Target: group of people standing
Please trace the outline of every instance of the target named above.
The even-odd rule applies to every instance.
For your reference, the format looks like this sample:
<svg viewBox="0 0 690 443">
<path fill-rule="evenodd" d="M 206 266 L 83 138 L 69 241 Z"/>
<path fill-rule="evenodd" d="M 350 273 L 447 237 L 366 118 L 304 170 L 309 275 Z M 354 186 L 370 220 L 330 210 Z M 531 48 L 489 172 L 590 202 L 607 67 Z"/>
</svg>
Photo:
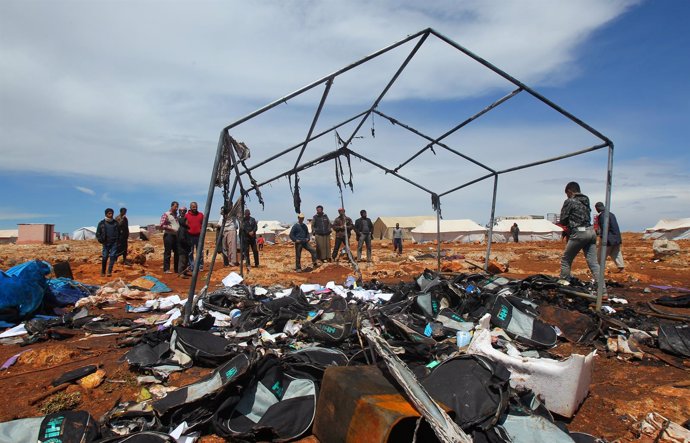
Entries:
<svg viewBox="0 0 690 443">
<path fill-rule="evenodd" d="M 123 257 L 123 264 L 128 265 L 132 263 L 127 258 L 129 228 L 126 208 L 121 208 L 117 217 L 113 217 L 115 211 L 111 208 L 105 208 L 105 218 L 99 222 L 96 231 L 96 238 L 102 245 L 102 257 L 101 276 L 111 276 L 113 267 L 115 262 L 119 256 Z"/>
<path fill-rule="evenodd" d="M 178 201 L 172 201 L 169 210 L 162 214 L 158 228 L 163 232 L 164 253 L 163 258 L 163 272 L 167 274 L 175 272 L 181 277 L 189 277 L 194 261 L 194 251 L 198 249 L 199 241 L 204 218 L 203 213 L 199 211 L 197 202 L 191 202 L 188 210 L 185 206 L 179 207 Z M 203 255 L 200 251 L 200 270 L 203 269 Z M 171 271 L 171 257 L 173 262 Z"/>
<path fill-rule="evenodd" d="M 338 216 L 331 221 L 325 213 L 322 205 L 318 205 L 311 221 L 311 231 L 314 236 L 316 247 L 310 245 L 311 236 L 304 220 L 304 214 L 298 214 L 296 223 L 292 226 L 289 236 L 295 246 L 295 271 L 301 271 L 301 256 L 303 249 L 309 252 L 314 266 L 326 261 L 337 261 L 343 247 L 348 246 L 351 233 L 354 229 L 357 240 L 357 260 L 362 261 L 362 250 L 366 246 L 367 262 L 372 263 L 372 248 L 373 224 L 365 209 L 360 211 L 360 217 L 354 223 L 343 208 L 338 208 Z M 602 237 L 604 204 L 598 201 L 594 206 L 598 214 L 592 222 L 589 198 L 582 194 L 578 182 L 569 182 L 565 188 L 567 199 L 561 208 L 560 223 L 564 228 L 567 242 L 561 261 L 560 279 L 570 279 L 572 263 L 578 253 L 582 251 L 591 272 L 596 280 L 600 269 L 601 243 L 597 248 L 597 237 Z M 188 277 L 194 262 L 194 252 L 198 247 L 204 217 L 196 202 L 191 202 L 189 210 L 174 200 L 160 219 L 159 228 L 164 234 L 163 273 L 176 273 L 182 277 Z M 225 266 L 239 265 L 237 254 L 237 240 L 239 236 L 241 257 L 250 268 L 249 248 L 253 251 L 254 267 L 259 267 L 259 250 L 263 244 L 263 238 L 257 238 L 258 223 L 245 208 L 242 220 L 237 220 L 228 208 L 223 207 L 220 212 L 224 217 L 222 251 Z M 105 218 L 98 223 L 95 237 L 103 245 L 101 276 L 111 276 L 116 257 L 123 256 L 123 264 L 131 264 L 127 259 L 129 228 L 126 208 L 121 208 L 118 216 L 114 218 L 114 210 L 108 207 L 105 211 Z M 625 265 L 621 250 L 622 238 L 615 214 L 609 212 L 606 252 L 604 259 L 611 257 L 620 272 L 624 270 Z M 393 233 L 393 247 L 399 256 L 402 252 L 403 231 L 397 223 Z M 515 223 L 511 229 L 515 243 L 518 241 L 519 228 Z M 330 249 L 331 233 L 334 233 L 335 245 Z M 199 265 L 203 269 L 203 254 Z"/>
<path fill-rule="evenodd" d="M 239 236 L 240 250 L 241 256 L 240 260 L 245 260 L 247 268 L 250 268 L 250 264 L 249 249 L 251 249 L 254 261 L 254 267 L 259 267 L 259 250 L 263 248 L 264 240 L 262 236 L 257 237 L 258 223 L 251 215 L 250 209 L 245 209 L 241 220 L 238 220 L 232 213 L 230 207 L 221 207 L 221 214 L 225 220 L 223 227 L 222 249 L 221 250 L 225 266 L 239 266 L 237 254 L 237 241 Z"/>
<path fill-rule="evenodd" d="M 365 209 L 360 211 L 360 217 L 353 223 L 352 219 L 346 215 L 345 208 L 339 208 L 337 217 L 331 221 L 325 213 L 322 205 L 317 205 L 316 212 L 311 221 L 311 231 L 314 236 L 316 248 L 311 246 L 309 230 L 304 222 L 304 214 L 298 214 L 297 221 L 292 227 L 290 233 L 290 239 L 295 243 L 295 271 L 301 271 L 301 256 L 302 250 L 307 250 L 311 255 L 312 263 L 315 267 L 320 262 L 335 261 L 339 259 L 342 248 L 348 246 L 351 233 L 354 229 L 357 240 L 357 260 L 362 261 L 362 250 L 366 246 L 367 262 L 372 263 L 372 251 L 371 242 L 373 234 L 373 224 Z M 334 246 L 331 251 L 330 242 L 332 233 L 334 233 Z"/>
</svg>

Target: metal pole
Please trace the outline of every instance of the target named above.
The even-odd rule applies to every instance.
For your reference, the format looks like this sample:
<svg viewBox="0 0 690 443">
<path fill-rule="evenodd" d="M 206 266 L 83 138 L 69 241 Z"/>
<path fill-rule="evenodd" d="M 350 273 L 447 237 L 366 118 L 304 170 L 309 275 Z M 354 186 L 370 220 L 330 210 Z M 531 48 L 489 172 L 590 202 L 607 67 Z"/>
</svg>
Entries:
<svg viewBox="0 0 690 443">
<path fill-rule="evenodd" d="M 606 143 L 610 145 L 611 141 L 602 134 L 575 116 L 532 89 L 518 80 L 492 64 L 451 40 L 445 36 L 432 29 L 429 31 L 440 39 L 444 41 L 448 44 L 454 47 L 463 53 L 510 82 L 523 89 L 533 96 L 558 112 L 568 118 Z"/>
<path fill-rule="evenodd" d="M 353 131 L 348 139 L 345 143 L 346 147 L 350 146 L 353 139 L 359 131 L 362 126 L 366 121 L 371 113 L 375 109 L 403 71 L 421 47 L 426 40 L 429 34 L 428 31 L 420 33 L 421 37 L 415 46 L 403 62 L 371 106 L 369 111 L 364 118 L 362 118 L 357 126 Z"/>
<path fill-rule="evenodd" d="M 289 100 L 307 91 L 356 67 L 387 52 L 421 36 L 427 37 L 431 30 L 430 28 L 426 28 L 401 40 L 357 61 L 318 80 L 265 106 L 234 122 L 224 128 L 226 131 L 245 122 L 267 111 L 280 104 L 285 103 Z"/>
<path fill-rule="evenodd" d="M 603 296 L 605 288 L 605 272 L 606 264 L 607 242 L 609 223 L 611 189 L 612 185 L 613 152 L 614 148 L 613 143 L 610 143 L 608 153 L 608 162 L 606 184 L 605 207 L 603 214 L 603 225 L 602 222 L 601 217 L 599 217 L 600 229 L 602 229 L 601 248 L 599 259 L 600 265 L 599 275 L 597 277 L 597 295 L 596 308 L 598 313 L 601 309 Z"/>
<path fill-rule="evenodd" d="M 217 232 L 216 245 L 209 267 L 208 272 L 205 283 L 205 287 L 208 288 L 210 284 L 211 277 L 214 270 L 215 261 L 217 257 L 218 250 L 221 249 L 222 251 L 222 240 L 224 233 L 224 227 L 227 216 L 227 212 L 233 209 L 227 207 L 228 202 L 232 201 L 232 197 L 234 197 L 235 190 L 237 186 L 239 181 L 239 177 L 236 177 L 234 181 L 232 189 L 230 193 L 230 197 L 224 196 L 225 201 L 223 206 L 226 208 L 225 213 L 223 213 L 220 222 L 220 226 Z"/>
<path fill-rule="evenodd" d="M 490 225 L 488 233 L 487 244 L 487 248 L 485 260 L 484 270 L 488 272 L 489 257 L 490 257 L 492 241 L 492 236 L 495 217 L 495 208 L 497 196 L 497 191 L 498 173 L 494 177 L 494 184 L 493 191 L 492 204 L 489 225 Z"/>
<path fill-rule="evenodd" d="M 195 258 L 195 263 L 188 293 L 188 296 L 184 311 L 183 325 L 187 326 L 193 309 L 193 303 L 195 290 L 199 272 L 199 266 L 204 243 L 207 226 L 215 188 L 215 184 L 218 172 L 223 143 L 224 131 L 221 131 L 219 138 L 218 144 L 211 177 L 208 190 L 203 221 L 197 250 L 197 254 Z"/>
<path fill-rule="evenodd" d="M 441 214 L 440 203 L 440 197 L 438 197 L 437 202 L 436 216 L 437 226 L 437 272 L 440 273 L 441 271 L 441 246 L 440 223 Z"/>
<path fill-rule="evenodd" d="M 420 150 L 410 158 L 393 170 L 396 172 L 408 163 L 413 160 L 435 144 L 464 159 L 491 172 L 496 172 L 495 170 L 464 154 L 451 148 L 444 143 L 441 142 L 441 138 L 435 139 L 425 134 L 410 126 L 403 123 L 398 120 L 379 111 L 372 111 L 376 114 L 388 120 L 393 124 L 401 127 L 429 141 L 430 143 Z"/>
<path fill-rule="evenodd" d="M 299 154 L 295 162 L 294 167 L 298 166 L 303 154 L 312 135 L 314 129 L 321 113 L 327 97 L 331 88 L 334 79 L 330 79 L 326 82 L 326 86 L 322 95 L 320 102 L 309 129 L 306 137 Z"/>
</svg>

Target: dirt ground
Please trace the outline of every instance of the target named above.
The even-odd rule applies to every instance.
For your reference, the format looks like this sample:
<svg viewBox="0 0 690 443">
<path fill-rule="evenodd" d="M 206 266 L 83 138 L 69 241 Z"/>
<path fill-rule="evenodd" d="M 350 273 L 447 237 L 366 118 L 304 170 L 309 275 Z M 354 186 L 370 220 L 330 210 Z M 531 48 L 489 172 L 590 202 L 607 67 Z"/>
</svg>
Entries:
<svg viewBox="0 0 690 443">
<path fill-rule="evenodd" d="M 16 365 L 0 373 L 0 389 L 4 403 L 0 411 L 0 422 L 40 415 L 52 404 L 70 403 L 99 418 L 118 401 L 135 401 L 140 392 L 136 376 L 121 359 L 128 349 L 116 347 L 116 336 L 96 336 L 77 331 L 74 336 L 61 340 L 50 340 L 23 347 L 16 345 L 0 345 L 0 363 L 23 351 Z M 677 423 L 683 423 L 690 418 L 690 361 L 675 358 L 656 349 L 655 356 L 647 353 L 643 360 L 627 361 L 600 348 L 595 358 L 593 378 L 588 396 L 574 417 L 566 422 L 570 430 L 587 432 L 610 441 L 653 441 L 638 438 L 631 425 L 649 412 L 657 412 Z M 118 279 L 129 282 L 143 275 L 152 275 L 164 282 L 184 299 L 188 293 L 190 280 L 162 272 L 162 237 L 156 236 L 149 241 L 130 241 L 129 257 L 140 263 L 126 266 L 120 263 L 115 266 L 113 277 L 100 277 L 100 245 L 94 241 L 60 241 L 53 245 L 0 245 L 0 269 L 5 270 L 30 259 L 42 259 L 51 263 L 64 260 L 70 261 L 75 280 L 99 285 Z M 665 293 L 649 285 L 662 285 L 690 288 L 690 241 L 680 241 L 681 254 L 661 260 L 654 259 L 651 240 L 642 240 L 641 234 L 624 233 L 623 251 L 626 262 L 626 270 L 619 274 L 610 261 L 606 280 L 619 283 L 621 287 L 609 287 L 608 296 L 627 298 L 632 308 L 641 312 L 650 312 L 645 303 Z M 265 245 L 261 255 L 261 266 L 244 273 L 247 283 L 261 285 L 342 282 L 354 271 L 347 263 L 327 263 L 310 272 L 294 273 L 294 249 L 291 244 Z M 436 269 L 436 258 L 415 260 L 411 257 L 436 252 L 436 246 L 405 243 L 403 256 L 395 256 L 390 241 L 374 241 L 373 264 L 360 263 L 363 281 L 374 279 L 390 283 L 415 279 L 425 268 Z M 510 264 L 505 276 L 521 278 L 536 274 L 557 275 L 563 243 L 559 242 L 493 244 L 491 257 Z M 53 379 L 70 370 L 90 364 L 100 365 L 105 371 L 105 381 L 92 390 L 74 384 L 64 392 L 36 401 L 38 397 L 48 393 Z M 456 259 L 442 261 L 442 270 L 450 272 L 476 272 L 471 263 L 484 263 L 485 244 L 443 244 L 441 248 Z M 183 386 L 207 374 L 209 369 L 193 367 L 186 371 L 171 375 L 169 386 Z M 572 353 L 587 354 L 592 348 L 561 342 L 551 353 L 565 358 Z M 235 267 L 224 267 L 219 256 L 209 284 L 212 291 L 230 271 L 240 271 Z M 121 318 L 137 318 L 138 314 L 126 313 L 121 303 L 93 311 Z M 580 255 L 573 264 L 573 275 L 588 280 L 588 269 Z M 690 315 L 690 309 L 662 308 L 668 312 Z M 207 280 L 208 260 L 197 289 Z M 154 252 L 147 255 L 142 251 L 147 243 L 154 247 Z M 206 437 L 200 441 L 222 441 L 214 437 Z M 211 233 L 206 245 L 213 245 L 214 237 Z M 69 251 L 58 252 L 62 245 L 68 245 Z M 303 263 L 310 262 L 305 253 Z"/>
</svg>

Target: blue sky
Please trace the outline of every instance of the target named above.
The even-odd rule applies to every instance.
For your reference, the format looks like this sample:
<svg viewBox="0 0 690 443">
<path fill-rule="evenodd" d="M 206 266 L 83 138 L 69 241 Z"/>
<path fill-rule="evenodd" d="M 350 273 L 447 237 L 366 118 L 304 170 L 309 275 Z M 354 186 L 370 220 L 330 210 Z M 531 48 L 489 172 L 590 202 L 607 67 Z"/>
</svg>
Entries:
<svg viewBox="0 0 690 443">
<path fill-rule="evenodd" d="M 105 207 L 128 207 L 131 224 L 156 223 L 171 201 L 205 203 L 219 130 L 261 107 L 413 33 L 430 27 L 509 73 L 604 134 L 615 143 L 612 206 L 624 231 L 641 231 L 661 218 L 690 217 L 690 118 L 690 33 L 685 22 L 690 13 L 689 1 L 440 1 L 429 4 L 412 1 L 287 2 L 29 1 L 6 0 L 0 3 L 0 184 L 5 193 L 0 204 L 0 229 L 14 229 L 17 223 L 54 223 L 58 232 L 98 223 Z M 429 39 L 378 108 L 430 136 L 439 135 L 513 89 L 510 84 L 472 63 L 453 49 Z M 597 140 L 523 93 L 447 139 L 448 145 L 491 166 L 505 168 L 591 146 Z M 606 152 L 597 152 L 499 177 L 496 216 L 559 212 L 567 181 L 578 180 L 593 202 L 605 198 Z M 251 165 L 302 140 L 306 134 L 322 91 L 320 87 L 229 132 L 252 149 Z M 428 195 L 359 161 L 352 160 L 354 191 L 342 195 L 350 215 L 365 207 L 371 215 L 433 215 Z M 368 107 L 411 48 L 410 44 L 336 80 L 317 127 L 322 129 Z M 351 148 L 393 168 L 424 146 L 423 140 L 374 116 L 375 137 L 370 136 L 371 118 Z M 483 175 L 479 169 L 438 148 L 435 155 L 427 151 L 400 172 L 439 193 Z M 320 202 L 332 216 L 341 203 L 332 161 L 300 174 L 302 210 L 310 215 Z M 471 218 L 484 225 L 489 219 L 493 181 L 487 180 L 442 198 L 443 218 Z M 257 218 L 293 221 L 294 213 L 288 181 L 283 178 L 264 188 L 265 209 L 253 198 L 248 204 Z M 261 182 L 295 164 L 295 154 L 255 172 Z M 334 136 L 327 136 L 307 148 L 303 161 L 335 149 Z M 215 198 L 211 218 L 216 218 L 220 202 Z"/>
</svg>

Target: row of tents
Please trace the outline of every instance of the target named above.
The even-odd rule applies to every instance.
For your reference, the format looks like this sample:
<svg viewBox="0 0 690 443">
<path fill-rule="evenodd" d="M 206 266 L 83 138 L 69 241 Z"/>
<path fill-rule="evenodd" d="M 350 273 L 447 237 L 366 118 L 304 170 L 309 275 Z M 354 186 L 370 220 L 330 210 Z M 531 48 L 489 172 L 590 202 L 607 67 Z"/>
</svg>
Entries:
<svg viewBox="0 0 690 443">
<path fill-rule="evenodd" d="M 71 239 L 74 240 L 95 240 L 97 227 L 91 226 L 87 226 L 85 227 L 81 227 L 73 231 Z M 148 232 L 146 227 L 142 227 L 138 225 L 129 225 L 129 239 L 134 240 L 142 238 L 142 234 L 146 238 L 148 238 Z"/>
<path fill-rule="evenodd" d="M 439 228 L 442 242 L 472 243 L 486 241 L 489 229 L 469 219 L 441 220 L 439 224 L 434 216 L 377 217 L 374 223 L 373 239 L 392 239 L 396 222 L 403 231 L 403 239 L 420 243 L 436 241 Z M 512 241 L 511 226 L 516 222 L 520 230 L 519 237 L 520 242 L 547 241 L 559 241 L 562 237 L 562 227 L 546 219 L 520 218 L 518 219 L 504 219 L 497 222 L 492 229 L 492 242 L 496 243 Z M 675 240 L 690 239 L 690 218 L 682 219 L 662 219 L 654 227 L 646 229 L 643 238 L 648 239 L 664 239 Z M 259 221 L 257 235 L 263 236 L 267 242 L 272 243 L 289 241 L 290 226 L 283 224 L 278 221 Z M 77 240 L 95 239 L 96 227 L 82 227 L 73 232 L 72 239 Z M 130 239 L 139 239 L 141 232 L 146 232 L 146 228 L 135 225 L 130 225 Z"/>
<path fill-rule="evenodd" d="M 400 225 L 405 239 L 420 243 L 436 241 L 440 233 L 440 241 L 445 242 L 469 243 L 484 242 L 490 230 L 470 219 L 442 220 L 438 221 L 434 217 L 379 217 L 374 224 L 374 239 L 391 239 L 396 223 Z M 547 219 L 524 219 L 508 219 L 497 221 L 492 231 L 492 242 L 505 242 L 512 241 L 511 226 L 516 222 L 520 230 L 519 241 L 559 241 L 562 237 L 562 228 Z"/>
<path fill-rule="evenodd" d="M 437 240 L 437 221 L 435 217 L 423 216 L 409 216 L 405 217 L 378 217 L 373 224 L 373 239 L 392 239 L 394 229 L 397 223 L 403 231 L 403 239 L 417 243 L 432 242 Z M 513 223 L 518 223 L 520 230 L 520 241 L 556 241 L 561 239 L 562 228 L 547 220 L 541 219 L 500 220 L 494 228 L 492 235 L 492 242 L 507 242 L 513 238 L 510 229 Z M 469 219 L 460 219 L 456 220 L 440 220 L 440 236 L 442 242 L 472 243 L 485 241 L 488 229 Z M 286 228 L 277 221 L 259 221 L 257 234 L 262 235 L 268 242 L 284 242 L 289 241 L 290 226 Z"/>
</svg>

